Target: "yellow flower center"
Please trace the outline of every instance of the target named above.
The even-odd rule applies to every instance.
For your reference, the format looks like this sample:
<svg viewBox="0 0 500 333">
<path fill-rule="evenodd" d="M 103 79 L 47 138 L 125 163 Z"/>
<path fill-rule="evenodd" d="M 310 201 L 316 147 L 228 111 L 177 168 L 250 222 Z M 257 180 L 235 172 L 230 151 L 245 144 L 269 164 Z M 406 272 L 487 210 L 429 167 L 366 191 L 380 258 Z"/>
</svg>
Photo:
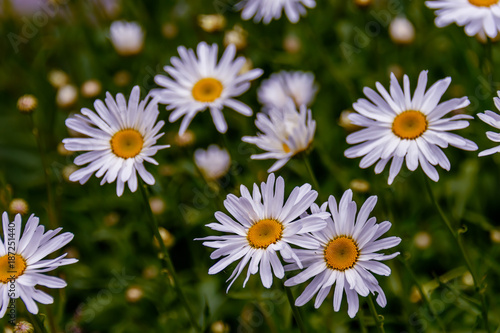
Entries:
<svg viewBox="0 0 500 333">
<path fill-rule="evenodd" d="M 342 271 L 353 267 L 357 260 L 359 256 L 359 251 L 357 245 L 353 239 L 349 237 L 345 236 L 339 236 L 329 242 L 324 251 L 324 257 L 327 265 L 330 269 Z"/>
<path fill-rule="evenodd" d="M 470 4 L 480 7 L 486 7 L 490 6 L 499 2 L 499 0 L 468 0 Z"/>
<path fill-rule="evenodd" d="M 248 229 L 247 239 L 250 245 L 254 248 L 264 249 L 268 247 L 268 246 L 277 242 L 282 238 L 283 226 L 280 222 L 273 220 L 269 219 L 265 219 L 256 223 Z"/>
<path fill-rule="evenodd" d="M 283 150 L 285 153 L 289 153 L 291 151 L 289 147 L 286 143 L 283 143 L 282 146 Z"/>
<path fill-rule="evenodd" d="M 23 274 L 27 266 L 26 262 L 22 256 L 18 254 L 12 256 L 6 255 L 0 257 L 0 283 L 8 283 L 8 281 L 12 279 L 16 279 Z"/>
<path fill-rule="evenodd" d="M 194 99 L 200 102 L 212 102 L 218 98 L 219 98 L 222 92 L 223 88 L 222 83 L 218 80 L 214 78 L 203 78 L 196 83 L 192 89 L 192 94 Z"/>
<path fill-rule="evenodd" d="M 117 156 L 125 159 L 134 157 L 140 153 L 143 147 L 144 141 L 143 137 L 137 130 L 133 129 L 125 129 L 116 133 L 112 138 L 110 142 L 113 153 Z"/>
<path fill-rule="evenodd" d="M 394 121 L 392 125 L 392 130 L 394 134 L 402 139 L 415 139 L 419 137 L 427 130 L 428 124 L 427 120 L 425 115 L 419 111 L 409 110 L 410 111 L 405 111 L 395 117 Z"/>
</svg>

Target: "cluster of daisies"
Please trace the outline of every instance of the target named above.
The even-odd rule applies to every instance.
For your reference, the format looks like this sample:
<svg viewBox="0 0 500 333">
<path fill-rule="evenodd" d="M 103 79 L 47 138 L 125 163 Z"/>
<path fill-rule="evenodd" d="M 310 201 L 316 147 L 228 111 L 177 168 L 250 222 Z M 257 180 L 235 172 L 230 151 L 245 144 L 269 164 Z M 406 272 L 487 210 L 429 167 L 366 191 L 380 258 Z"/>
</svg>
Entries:
<svg viewBox="0 0 500 333">
<path fill-rule="evenodd" d="M 214 214 L 217 222 L 206 225 L 211 229 L 228 234 L 221 236 L 210 236 L 199 239 L 204 241 L 203 245 L 216 249 L 211 255 L 211 259 L 220 259 L 209 269 L 209 274 L 217 274 L 234 262 L 238 263 L 229 278 L 230 282 L 227 291 L 248 265 L 244 286 L 250 276 L 259 272 L 264 287 L 270 288 L 273 282 L 273 276 L 283 280 L 286 271 L 302 270 L 284 282 L 285 286 L 294 286 L 312 279 L 295 303 L 298 307 L 304 305 L 316 295 L 314 306 L 318 309 L 335 284 L 333 307 L 335 311 L 339 311 L 344 292 L 347 299 L 349 316 L 354 318 L 359 308 L 358 295 L 365 296 L 377 293 L 377 303 L 384 308 L 386 304 L 386 297 L 373 274 L 388 276 L 391 271 L 389 267 L 381 262 L 398 256 L 398 252 L 387 255 L 377 252 L 397 246 L 402 239 L 395 237 L 379 238 L 391 228 L 391 223 L 387 221 L 377 224 L 375 217 L 369 217 L 377 201 L 377 196 L 370 197 L 362 206 L 358 214 L 356 204 L 352 199 L 352 190 L 346 191 L 338 204 L 333 195 L 320 207 L 313 203 L 319 194 L 307 184 L 294 188 L 285 201 L 285 183 L 282 177 L 276 178 L 272 172 L 262 185 L 253 184 L 252 194 L 243 184 L 240 188 L 241 198 L 230 193 L 224 202 L 225 207 L 232 217 L 219 211 Z"/>
</svg>

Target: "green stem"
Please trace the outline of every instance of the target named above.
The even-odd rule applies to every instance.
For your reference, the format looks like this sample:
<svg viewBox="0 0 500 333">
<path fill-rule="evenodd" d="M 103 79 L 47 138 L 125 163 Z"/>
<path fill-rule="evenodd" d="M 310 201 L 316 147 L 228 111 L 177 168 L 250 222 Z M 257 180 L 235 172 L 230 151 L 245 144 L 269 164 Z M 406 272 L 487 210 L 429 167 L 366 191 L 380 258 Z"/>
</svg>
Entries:
<svg viewBox="0 0 500 333">
<path fill-rule="evenodd" d="M 461 232 L 454 229 L 442 209 L 435 197 L 432 190 L 429 179 L 424 175 L 427 190 L 431 199 L 431 200 L 438 211 L 442 219 L 450 231 L 458 246 L 466 264 L 467 268 L 471 274 L 473 281 L 475 292 L 478 293 L 481 300 L 481 308 L 482 316 L 485 328 L 487 332 L 491 332 L 490 329 L 488 319 L 488 313 L 486 299 L 484 294 L 481 290 L 477 273 L 473 270 L 473 266 L 471 261 L 467 253 L 461 236 Z"/>
<path fill-rule="evenodd" d="M 361 330 L 362 333 L 368 333 L 363 312 L 363 309 L 361 308 L 360 307 L 359 312 L 357 316 L 359 321 L 359 322 Z"/>
<path fill-rule="evenodd" d="M 372 295 L 370 293 L 367 298 L 367 301 L 370 311 L 375 322 L 375 324 L 379 333 L 385 333 L 385 331 L 383 327 L 384 323 L 384 317 L 378 314 L 374 304 Z"/>
<path fill-rule="evenodd" d="M 310 176 L 313 184 L 317 192 L 318 191 L 319 193 L 320 188 L 319 184 L 312 169 L 308 156 L 304 154 L 303 157 L 304 162 Z"/>
<path fill-rule="evenodd" d="M 148 216 L 148 221 L 153 231 L 155 237 L 158 243 L 163 254 L 163 258 L 166 264 L 166 266 L 173 280 L 174 284 L 174 288 L 177 294 L 177 295 L 185 309 L 191 322 L 191 324 L 196 331 L 201 332 L 202 330 L 191 309 L 188 302 L 186 297 L 180 287 L 180 283 L 178 278 L 170 256 L 168 251 L 163 241 L 158 228 L 158 225 L 151 209 L 149 202 L 146 185 L 141 182 L 139 186 L 144 202 Z"/>
<path fill-rule="evenodd" d="M 301 333 L 306 333 L 307 331 L 304 324 L 299 310 L 295 304 L 295 300 L 290 288 L 287 287 L 283 285 L 284 288 L 287 296 L 288 301 L 292 309 L 293 314 L 298 327 Z"/>
<path fill-rule="evenodd" d="M 44 179 L 46 187 L 48 206 L 47 210 L 49 219 L 49 224 L 52 228 L 56 228 L 58 225 L 56 211 L 55 207 L 55 203 L 49 169 L 48 167 L 46 154 L 40 135 L 39 131 L 35 124 L 32 113 L 29 116 L 30 125 L 36 142 L 40 157 L 44 175 Z"/>
<path fill-rule="evenodd" d="M 45 333 L 49 333 L 45 325 L 44 324 L 44 319 L 43 321 L 40 317 L 40 315 L 35 315 L 28 312 L 30 320 L 37 329 L 35 329 L 35 332 Z"/>
<path fill-rule="evenodd" d="M 425 304 L 428 308 L 432 315 L 436 320 L 441 330 L 445 333 L 446 333 L 446 330 L 444 325 L 440 318 L 435 312 L 433 308 L 430 303 L 428 296 L 424 291 L 422 286 L 418 280 L 414 272 L 411 268 L 409 264 L 406 259 L 405 259 L 400 256 L 398 256 L 399 259 L 403 264 L 409 273 L 415 284 Z"/>
</svg>

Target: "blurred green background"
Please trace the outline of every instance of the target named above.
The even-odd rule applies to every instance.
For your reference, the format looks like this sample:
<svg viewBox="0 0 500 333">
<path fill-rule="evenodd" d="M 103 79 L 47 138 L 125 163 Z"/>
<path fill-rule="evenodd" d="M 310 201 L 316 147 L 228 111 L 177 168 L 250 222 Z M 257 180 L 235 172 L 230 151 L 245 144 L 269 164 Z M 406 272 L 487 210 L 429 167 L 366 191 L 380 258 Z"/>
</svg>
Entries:
<svg viewBox="0 0 500 333">
<path fill-rule="evenodd" d="M 190 332 L 189 322 L 159 261 L 140 194 L 128 191 L 118 199 L 115 184 L 101 186 L 94 176 L 83 186 L 66 180 L 75 156 L 61 149 L 61 140 L 70 136 L 63 121 L 83 107 L 93 108 L 94 99 L 121 92 L 128 96 L 133 85 L 140 85 L 143 97 L 156 86 L 153 80 L 181 44 L 193 49 L 200 41 L 219 44 L 219 57 L 226 32 L 238 25 L 245 31 L 239 53 L 265 72 L 240 99 L 259 112 L 256 91 L 261 81 L 277 70 L 313 71 L 320 89 L 311 107 L 317 127 L 311 158 L 320 186 L 320 198 L 324 200 L 331 194 L 338 197 L 358 179 L 369 189 L 354 186 L 358 208 L 370 194 L 380 197 L 373 214 L 380 221 L 389 220 L 394 224 L 388 234 L 404 239 L 397 249 L 402 256 L 388 262 L 393 275 L 377 279 L 389 298 L 386 308 L 377 308 L 385 320 L 385 332 L 439 332 L 439 327 L 419 295 L 408 266 L 427 293 L 447 332 L 482 332 L 479 304 L 461 255 L 427 195 L 422 171 L 410 172 L 404 167 L 391 187 L 387 185 L 388 169 L 380 175 L 358 168 L 359 161 L 343 157 L 349 128 L 340 121 L 342 111 L 350 110 L 365 86 L 374 87 L 377 80 L 387 87 L 391 70 L 399 77 L 408 73 L 414 90 L 419 71 L 429 69 L 429 84 L 448 75 L 454 80 L 443 98 L 468 96 L 472 103 L 464 112 L 474 115 L 486 109 L 494 110 L 493 98 L 500 87 L 500 76 L 494 65 L 500 62 L 499 46 L 494 42 L 484 43 L 465 35 L 463 29 L 453 25 L 440 30 L 433 25 L 434 15 L 421 1 L 386 0 L 362 1 L 321 0 L 295 25 L 284 18 L 266 25 L 242 20 L 233 0 L 143 1 L 66 0 L 32 8 L 23 7 L 30 1 L 2 0 L 1 4 L 0 46 L 0 211 L 6 211 L 14 198 L 22 198 L 29 204 L 29 214 L 36 214 L 48 228 L 60 226 L 76 235 L 65 250 L 80 262 L 54 271 L 68 282 L 66 289 L 49 291 L 56 303 L 40 307 L 57 332 Z M 217 132 L 207 111 L 198 115 L 189 128 L 195 136 L 188 144 L 175 139 L 180 123 L 166 124 L 161 144 L 173 145 L 155 156 L 160 166 L 147 165 L 157 181 L 151 189 L 160 225 L 168 231 L 167 244 L 191 305 L 208 332 L 298 332 L 280 280 L 275 280 L 271 290 L 262 287 L 259 276 L 253 276 L 244 290 L 241 276 L 227 295 L 224 288 L 233 266 L 215 276 L 208 276 L 211 251 L 192 239 L 215 233 L 203 226 L 213 221 L 215 210 L 224 210 L 222 203 L 228 193 L 239 194 L 239 185 L 264 181 L 272 161 L 252 161 L 249 156 L 260 149 L 241 142 L 241 137 L 257 133 L 253 120 L 227 109 L 224 113 L 230 127 L 225 138 Z M 500 250 L 498 190 L 500 156 L 478 158 L 476 153 L 451 148 L 444 150 L 453 165 L 450 172 L 439 169 L 440 180 L 431 186 L 454 226 L 464 225 L 466 248 L 485 288 L 492 330 L 500 326 L 499 292 Z M 374 322 L 363 299 L 357 318 L 349 319 L 345 299 L 339 314 L 333 311 L 331 294 L 318 311 L 310 303 L 300 309 L 311 332 L 359 332 L 363 323 L 374 332 Z M 233 162 L 231 172 L 216 185 L 206 183 L 192 161 L 195 148 L 206 148 L 212 142 L 228 149 Z M 146 33 L 144 49 L 139 55 L 124 57 L 117 54 L 109 39 L 109 25 L 115 20 L 137 21 Z M 415 27 L 415 40 L 406 46 L 393 43 L 388 32 L 389 20 L 405 15 Z M 285 177 L 288 194 L 296 186 L 311 181 L 301 160 L 293 160 L 276 173 Z M 476 142 L 482 150 L 493 146 L 484 133 L 491 128 L 476 118 L 467 129 L 456 132 Z M 65 82 L 75 87 L 79 95 L 68 103 L 57 103 L 58 88 L 48 80 L 55 70 L 62 71 Z M 218 14 L 225 16 L 226 24 L 220 31 L 206 32 L 199 24 L 199 14 Z M 39 102 L 32 116 L 20 113 L 15 104 L 23 94 L 33 94 Z M 94 97 L 80 90 L 87 80 L 97 80 L 103 88 Z M 18 300 L 18 318 L 26 318 L 25 306 Z M 52 187 L 53 197 L 47 197 L 46 178 Z M 0 329 L 9 330 L 6 317 L 0 321 Z M 168 112 L 161 106 L 160 119 L 168 120 Z M 305 286 L 298 286 L 291 289 L 297 297 Z M 45 173 L 40 152 L 45 156 Z"/>
</svg>

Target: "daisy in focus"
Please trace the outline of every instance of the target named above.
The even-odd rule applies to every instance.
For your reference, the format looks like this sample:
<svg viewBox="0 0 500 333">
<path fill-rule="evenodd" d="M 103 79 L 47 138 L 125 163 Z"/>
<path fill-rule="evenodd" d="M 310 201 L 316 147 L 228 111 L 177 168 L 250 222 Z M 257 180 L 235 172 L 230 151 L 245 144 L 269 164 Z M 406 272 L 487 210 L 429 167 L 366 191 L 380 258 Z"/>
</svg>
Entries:
<svg viewBox="0 0 500 333">
<path fill-rule="evenodd" d="M 465 26 L 465 31 L 468 36 L 477 36 L 484 40 L 488 37 L 493 38 L 497 36 L 500 29 L 500 4 L 499 0 L 430 0 L 425 2 L 426 6 L 432 9 L 436 9 L 435 13 L 437 16 L 435 20 L 436 26 L 440 28 L 455 22 L 459 26 Z"/>
<path fill-rule="evenodd" d="M 228 173 L 231 164 L 231 160 L 229 154 L 226 149 L 219 148 L 217 145 L 213 144 L 208 147 L 208 150 L 198 149 L 196 150 L 194 155 L 195 163 L 198 168 L 207 180 L 214 180 L 222 177 Z"/>
<path fill-rule="evenodd" d="M 87 136 L 83 138 L 68 138 L 63 140 L 64 146 L 68 151 L 88 151 L 74 159 L 74 163 L 79 166 L 89 164 L 70 175 L 70 181 L 78 181 L 83 185 L 95 173 L 96 177 L 102 177 L 101 185 L 117 181 L 117 195 L 122 196 L 126 182 L 132 192 L 136 192 L 138 184 L 137 172 L 145 183 L 152 185 L 156 182 L 154 178 L 143 166 L 144 161 L 158 165 L 157 161 L 153 157 L 158 150 L 170 147 L 169 145 L 155 145 L 157 141 L 165 133 L 159 133 L 165 121 L 156 122 L 159 113 L 157 99 L 149 96 L 144 100 L 140 101 L 140 88 L 136 85 L 132 90 L 128 104 L 123 94 L 117 94 L 116 101 L 108 91 L 104 104 L 100 99 L 95 101 L 94 106 L 97 113 L 86 108 L 82 109 L 80 114 L 66 120 L 66 126 L 70 129 Z"/>
<path fill-rule="evenodd" d="M 144 32 L 142 28 L 137 22 L 116 21 L 111 24 L 110 29 L 110 38 L 113 45 L 118 54 L 125 56 L 129 56 L 137 54 L 141 52 L 143 48 L 144 44 Z"/>
<path fill-rule="evenodd" d="M 268 172 L 274 172 L 282 167 L 295 155 L 308 149 L 313 140 L 316 127 L 316 123 L 312 118 L 311 110 L 302 105 L 298 111 L 292 100 L 288 98 L 288 102 L 285 107 L 280 109 L 274 108 L 265 113 L 261 112 L 257 114 L 256 125 L 263 133 L 259 133 L 254 137 L 246 136 L 242 138 L 242 141 L 253 144 L 266 151 L 265 153 L 252 155 L 251 159 L 278 159 L 268 170 Z"/>
<path fill-rule="evenodd" d="M 63 279 L 53 276 L 43 274 L 64 265 L 76 263 L 78 259 L 65 259 L 66 253 L 54 259 L 44 259 L 50 254 L 62 248 L 72 240 L 74 235 L 68 232 L 57 235 L 63 228 L 60 228 L 44 232 L 44 226 L 39 225 L 39 219 L 33 215 L 30 216 L 22 234 L 21 230 L 22 221 L 20 213 L 16 215 L 14 221 L 10 222 L 6 211 L 2 216 L 2 224 L 4 236 L 3 243 L 0 238 L 0 319 L 5 315 L 11 298 L 21 298 L 30 314 L 38 314 L 38 307 L 36 302 L 44 304 L 52 304 L 54 299 L 45 292 L 35 288 L 36 284 L 50 288 L 64 288 L 67 284 Z"/>
<path fill-rule="evenodd" d="M 235 9 L 242 10 L 241 16 L 245 21 L 253 17 L 254 22 L 257 23 L 261 21 L 265 24 L 269 24 L 274 19 L 280 19 L 283 11 L 284 11 L 288 19 L 292 23 L 296 23 L 299 21 L 300 17 L 306 15 L 306 8 L 314 8 L 316 4 L 315 0 L 244 0 L 235 5 Z"/>
<path fill-rule="evenodd" d="M 373 273 L 380 275 L 389 276 L 391 272 L 390 268 L 379 261 L 389 260 L 397 256 L 399 252 L 387 255 L 376 252 L 391 248 L 399 244 L 402 239 L 395 237 L 379 238 L 390 229 L 391 223 L 387 221 L 377 224 L 375 217 L 369 217 L 377 201 L 377 196 L 372 196 L 364 203 L 356 217 L 356 204 L 352 199 L 352 190 L 347 190 L 342 197 L 338 206 L 334 197 L 330 196 L 328 203 L 324 203 L 320 209 L 316 204 L 311 209 L 312 213 L 325 212 L 329 208 L 333 218 L 328 218 L 326 228 L 311 233 L 311 237 L 321 244 L 319 248 L 314 250 L 295 250 L 305 269 L 285 282 L 285 286 L 295 286 L 313 278 L 303 292 L 296 300 L 295 305 L 301 306 L 307 303 L 317 294 L 314 304 L 315 308 L 319 308 L 334 286 L 333 306 L 334 311 L 338 312 L 345 292 L 348 305 L 348 314 L 352 319 L 359 310 L 359 300 L 358 295 L 365 297 L 370 293 L 378 294 L 376 300 L 381 307 L 385 307 L 387 301 L 384 293 Z M 294 263 L 285 266 L 286 271 L 298 269 L 298 265 Z"/>
<path fill-rule="evenodd" d="M 205 110 L 209 109 L 217 130 L 222 133 L 227 132 L 227 124 L 222 113 L 224 106 L 232 109 L 246 116 L 254 114 L 249 106 L 233 98 L 245 93 L 250 88 L 250 81 L 260 77 L 264 72 L 260 69 L 251 69 L 243 74 L 239 74 L 246 61 L 244 57 L 235 58 L 236 50 L 235 45 L 229 44 L 217 65 L 217 59 L 218 47 L 216 43 L 211 46 L 204 42 L 200 42 L 197 47 L 197 56 L 192 49 L 187 49 L 183 46 L 178 47 L 179 57 L 171 57 L 171 66 L 165 66 L 164 69 L 171 77 L 160 75 L 155 76 L 155 82 L 164 89 L 155 89 L 152 93 L 159 97 L 160 103 L 167 104 L 167 110 L 173 110 L 169 117 L 169 122 L 174 122 L 183 117 L 179 131 L 180 136 L 184 133 L 196 114 Z"/>
<path fill-rule="evenodd" d="M 458 114 L 448 118 L 442 118 L 448 113 L 468 106 L 470 102 L 467 97 L 457 98 L 438 103 L 451 82 L 449 77 L 438 81 L 426 91 L 427 79 L 427 71 L 421 71 L 417 86 L 412 98 L 410 91 L 410 84 L 408 76 L 404 74 L 404 89 L 401 88 L 394 74 L 391 74 L 390 93 L 378 82 L 376 84 L 379 94 L 366 86 L 363 91 L 370 101 L 361 98 L 353 104 L 354 110 L 358 112 L 348 115 L 353 124 L 365 128 L 347 136 L 347 144 L 357 144 L 345 151 L 345 156 L 349 158 L 363 157 L 360 162 L 360 168 L 366 168 L 376 163 L 375 173 L 380 174 L 392 158 L 387 184 L 391 184 L 399 172 L 405 159 L 408 170 L 413 171 L 420 165 L 429 178 L 437 182 L 439 178 L 439 174 L 434 166 L 438 165 L 449 172 L 451 165 L 441 148 L 446 148 L 450 145 L 468 151 L 473 151 L 478 149 L 477 145 L 473 142 L 448 131 L 462 129 L 468 127 L 469 123 L 466 119 L 473 119 L 471 115 Z"/>
<path fill-rule="evenodd" d="M 500 115 L 491 111 L 487 110 L 483 113 L 477 113 L 478 117 L 484 122 L 491 126 L 496 127 L 494 128 L 500 129 Z M 485 156 L 500 152 L 500 146 L 496 146 L 496 147 L 485 150 L 479 153 L 479 156 Z M 500 133 L 489 131 L 485 133 L 489 139 L 494 142 L 500 142 Z M 498 97 L 494 97 L 494 102 L 497 109 L 500 110 L 500 91 L 497 91 Z"/>
<path fill-rule="evenodd" d="M 269 79 L 263 81 L 258 90 L 258 98 L 260 103 L 264 105 L 264 109 L 266 110 L 270 108 L 284 108 L 287 104 L 290 97 L 298 108 L 302 105 L 310 106 L 317 92 L 318 88 L 314 81 L 314 74 L 309 72 L 293 71 L 280 71 L 282 72 L 272 74 Z"/>
<path fill-rule="evenodd" d="M 285 183 L 282 177 L 275 178 L 274 174 L 270 174 L 266 183 L 262 182 L 260 190 L 257 184 L 254 184 L 252 195 L 244 185 L 240 186 L 241 198 L 229 193 L 224 203 L 225 207 L 233 217 L 219 211 L 214 214 L 218 222 L 208 224 L 208 228 L 229 234 L 221 236 L 211 236 L 199 239 L 204 241 L 203 245 L 217 249 L 210 255 L 212 259 L 221 259 L 209 269 L 209 274 L 217 274 L 234 262 L 239 261 L 236 267 L 229 278 L 230 282 L 227 291 L 248 264 L 247 275 L 243 285 L 245 286 L 250 276 L 260 271 L 261 280 L 265 288 L 270 288 L 273 281 L 273 275 L 280 279 L 284 278 L 284 269 L 277 252 L 285 259 L 296 263 L 297 267 L 303 267 L 301 262 L 290 245 L 294 245 L 308 249 L 318 249 L 319 243 L 305 234 L 323 229 L 326 224 L 325 219 L 331 215 L 326 212 L 317 212 L 303 218 L 299 218 L 313 203 L 319 194 L 307 184 L 294 188 L 284 204 L 284 196 Z"/>
</svg>

